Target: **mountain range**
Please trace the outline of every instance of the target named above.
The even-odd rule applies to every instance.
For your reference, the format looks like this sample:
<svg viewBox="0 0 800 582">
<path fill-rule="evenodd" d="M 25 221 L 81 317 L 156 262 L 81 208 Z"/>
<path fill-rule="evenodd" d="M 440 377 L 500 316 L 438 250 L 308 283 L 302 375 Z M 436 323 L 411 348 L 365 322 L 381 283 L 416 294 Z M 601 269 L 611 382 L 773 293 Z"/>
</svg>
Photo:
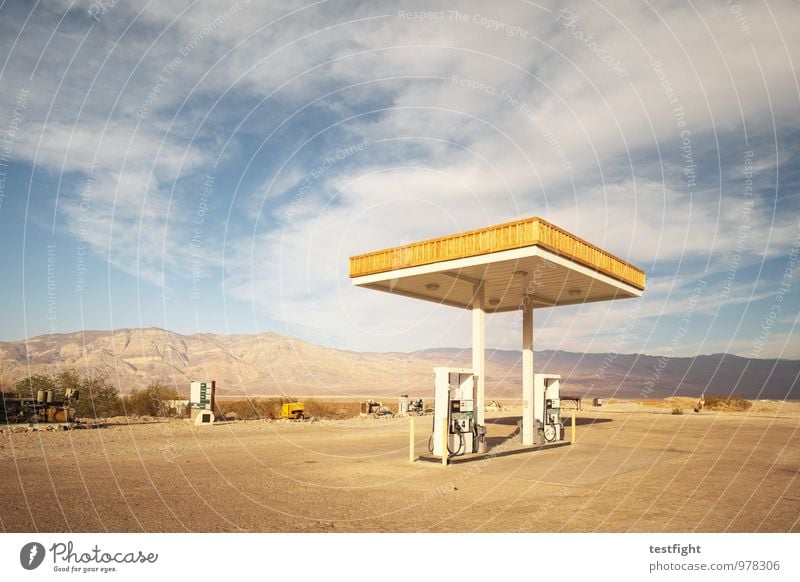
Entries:
<svg viewBox="0 0 800 582">
<path fill-rule="evenodd" d="M 140 328 L 41 335 L 27 340 L 0 342 L 0 384 L 7 391 L 16 381 L 36 373 L 51 373 L 71 368 L 83 375 L 106 374 L 123 393 L 157 380 L 174 386 L 186 394 L 191 380 L 216 380 L 219 394 L 230 396 L 257 395 L 284 395 L 330 397 L 388 397 L 406 394 L 427 398 L 433 394 L 433 366 L 471 367 L 470 349 L 436 348 L 412 352 L 356 352 L 325 347 L 275 333 L 228 335 L 204 333 L 184 335 L 157 328 Z M 580 353 L 547 350 L 534 352 L 535 371 L 562 375 L 562 394 L 573 394 L 585 397 L 660 398 L 668 396 L 729 395 L 766 399 L 799 399 L 800 360 L 750 359 L 728 354 L 699 355 L 694 357 L 670 358 L 640 354 Z M 521 394 L 521 354 L 512 350 L 487 350 L 486 397 L 519 398 Z"/>
</svg>

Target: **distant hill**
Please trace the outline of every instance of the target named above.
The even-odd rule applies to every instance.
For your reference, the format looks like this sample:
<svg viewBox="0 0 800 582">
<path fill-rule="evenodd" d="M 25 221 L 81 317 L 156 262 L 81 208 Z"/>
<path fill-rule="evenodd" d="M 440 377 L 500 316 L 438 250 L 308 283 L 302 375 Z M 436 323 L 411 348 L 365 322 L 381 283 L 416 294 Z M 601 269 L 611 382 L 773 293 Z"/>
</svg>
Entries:
<svg viewBox="0 0 800 582">
<path fill-rule="evenodd" d="M 701 393 L 738 396 L 755 399 L 800 399 L 800 360 L 770 359 L 750 359 L 728 354 L 718 354 L 679 358 L 667 358 L 638 354 L 578 353 L 562 351 L 545 350 L 534 352 L 534 367 L 536 372 L 560 374 L 562 378 L 562 393 L 573 393 L 587 397 L 662 398 L 668 396 L 697 396 Z M 519 396 L 521 391 L 521 355 L 519 351 L 496 350 L 487 352 L 487 381 L 491 389 L 502 395 Z M 470 366 L 470 350 L 431 349 L 415 352 L 414 355 L 433 362 L 451 359 L 464 366 Z"/>
<path fill-rule="evenodd" d="M 470 350 L 439 348 L 406 353 L 362 353 L 323 347 L 278 334 L 238 335 L 201 334 L 183 335 L 156 328 L 80 332 L 39 336 L 26 341 L 0 342 L 0 379 L 5 390 L 29 373 L 50 373 L 70 367 L 85 375 L 106 374 L 125 392 L 158 380 L 188 392 L 188 382 L 198 379 L 216 379 L 221 395 L 274 394 L 354 397 L 411 395 L 429 396 L 433 393 L 433 366 L 471 366 Z M 748 359 L 727 354 L 666 359 L 638 354 L 583 354 L 549 350 L 534 353 L 535 371 L 562 374 L 562 392 L 590 397 L 659 398 L 672 395 L 735 394 L 747 398 L 778 399 L 799 399 L 800 360 Z M 487 397 L 520 397 L 521 388 L 521 359 L 519 351 L 487 350 Z"/>
</svg>

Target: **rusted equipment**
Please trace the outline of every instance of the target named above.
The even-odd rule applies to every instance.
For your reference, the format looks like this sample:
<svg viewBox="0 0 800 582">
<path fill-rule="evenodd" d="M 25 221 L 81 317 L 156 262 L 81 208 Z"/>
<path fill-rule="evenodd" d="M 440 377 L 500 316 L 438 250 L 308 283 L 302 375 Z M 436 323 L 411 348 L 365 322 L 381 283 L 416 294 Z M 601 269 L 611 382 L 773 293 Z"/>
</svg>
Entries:
<svg viewBox="0 0 800 582">
<path fill-rule="evenodd" d="M 360 403 L 360 416 L 392 416 L 395 414 L 386 406 L 382 405 L 382 403 L 371 399 Z"/>
<path fill-rule="evenodd" d="M 563 395 L 559 397 L 561 401 L 571 401 L 575 402 L 575 408 L 580 411 L 582 408 L 582 396 L 570 395 L 565 396 Z"/>
<path fill-rule="evenodd" d="M 30 423 L 70 423 L 75 421 L 75 411 L 73 406 L 79 397 L 79 391 L 72 389 L 63 390 L 38 390 L 35 395 L 27 397 L 19 393 L 6 393 L 2 395 L 2 408 L 0 408 L 0 420 L 9 423 L 25 422 Z"/>
<path fill-rule="evenodd" d="M 398 403 L 398 414 L 402 416 L 411 414 L 422 415 L 425 413 L 424 400 L 416 398 L 411 398 L 406 394 L 400 396 Z"/>
</svg>

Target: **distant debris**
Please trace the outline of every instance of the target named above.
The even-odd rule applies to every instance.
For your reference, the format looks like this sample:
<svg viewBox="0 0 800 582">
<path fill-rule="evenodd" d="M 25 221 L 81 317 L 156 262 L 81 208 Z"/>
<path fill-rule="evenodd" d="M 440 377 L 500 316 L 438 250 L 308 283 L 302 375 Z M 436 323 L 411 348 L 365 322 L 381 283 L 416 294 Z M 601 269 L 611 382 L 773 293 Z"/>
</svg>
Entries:
<svg viewBox="0 0 800 582">
<path fill-rule="evenodd" d="M 394 416 L 394 412 L 389 408 L 380 402 L 371 399 L 360 403 L 360 416 L 372 416 L 376 417 L 387 416 Z"/>
<path fill-rule="evenodd" d="M 403 416 L 412 414 L 421 415 L 425 415 L 425 409 L 424 400 L 420 398 L 421 399 L 408 398 L 410 397 L 406 394 L 399 396 L 398 405 L 398 415 Z"/>
</svg>

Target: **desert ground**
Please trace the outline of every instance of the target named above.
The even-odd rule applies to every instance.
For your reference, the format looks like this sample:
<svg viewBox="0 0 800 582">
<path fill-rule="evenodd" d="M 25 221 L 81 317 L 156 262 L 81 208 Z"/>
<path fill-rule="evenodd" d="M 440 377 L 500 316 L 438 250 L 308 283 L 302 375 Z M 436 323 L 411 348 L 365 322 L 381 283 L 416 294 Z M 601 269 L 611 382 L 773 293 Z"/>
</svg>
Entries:
<svg viewBox="0 0 800 582">
<path fill-rule="evenodd" d="M 487 414 L 489 455 L 444 466 L 423 460 L 409 463 L 409 418 L 363 418 L 311 422 L 241 421 L 198 427 L 184 420 L 108 426 L 90 430 L 48 431 L 5 428 L 0 436 L 0 529 L 7 532 L 107 531 L 112 532 L 357 532 L 660 532 L 664 531 L 735 532 L 800 532 L 800 403 L 757 401 L 749 412 L 713 412 L 671 414 L 675 401 L 618 402 L 577 411 L 576 444 L 524 450 L 514 435 L 521 410 L 512 403 Z M 432 416 L 415 417 L 417 456 L 426 454 Z"/>
</svg>

